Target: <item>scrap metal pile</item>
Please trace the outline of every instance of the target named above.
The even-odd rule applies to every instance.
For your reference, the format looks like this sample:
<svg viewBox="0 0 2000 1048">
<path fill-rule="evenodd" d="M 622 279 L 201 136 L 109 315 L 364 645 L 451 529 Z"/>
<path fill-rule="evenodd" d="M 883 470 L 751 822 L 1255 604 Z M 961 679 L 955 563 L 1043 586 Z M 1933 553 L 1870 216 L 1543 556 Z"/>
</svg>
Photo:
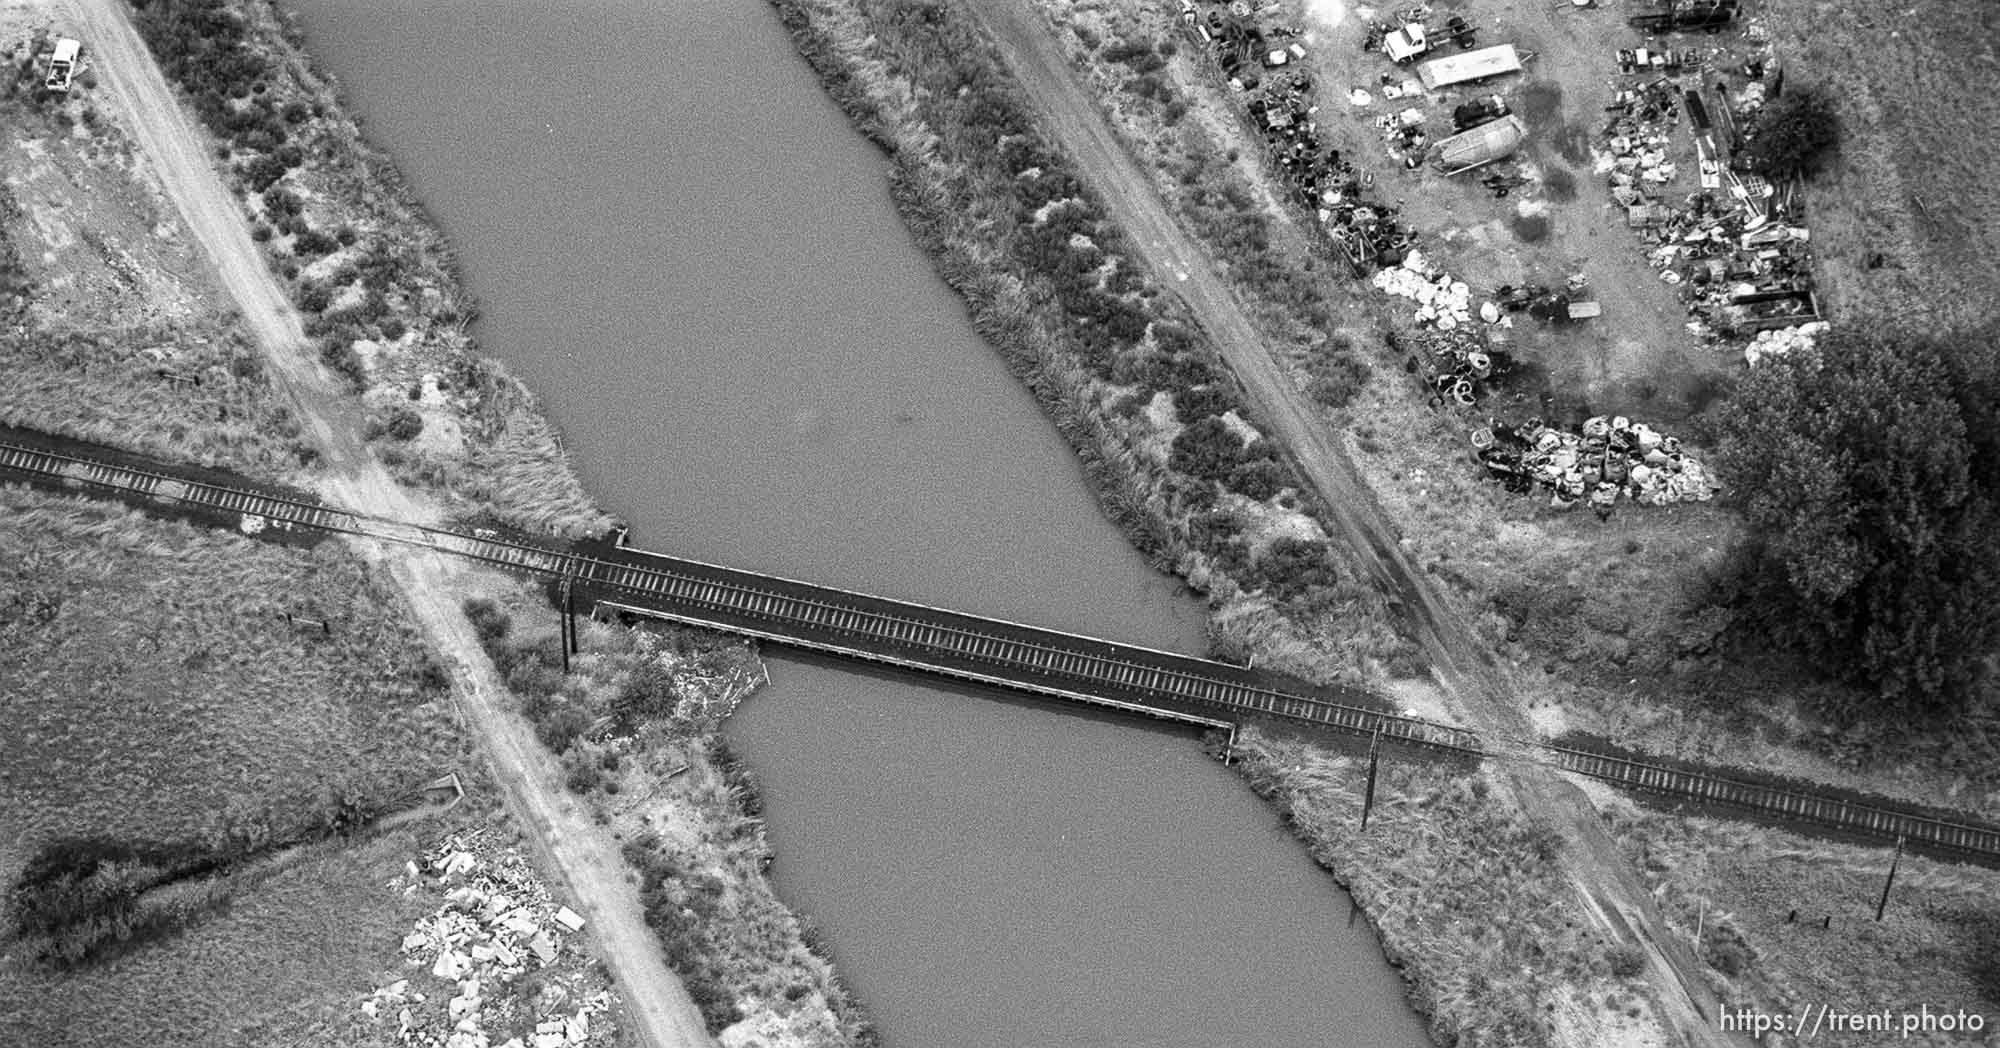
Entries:
<svg viewBox="0 0 2000 1048">
<path fill-rule="evenodd" d="M 1574 432 L 1547 426 L 1538 418 L 1514 427 L 1496 420 L 1472 434 L 1472 444 L 1481 463 L 1512 490 L 1524 494 L 1549 491 L 1553 507 L 1566 509 L 1587 501 L 1600 518 L 1607 517 L 1621 498 L 1647 505 L 1710 500 L 1720 488 L 1699 461 L 1683 452 L 1679 440 L 1622 417 L 1596 416 Z"/>
<path fill-rule="evenodd" d="M 1297 36 L 1291 27 L 1265 27 L 1255 22 L 1248 4 L 1242 0 L 1204 11 L 1191 0 L 1184 0 L 1181 16 L 1193 39 L 1208 46 L 1231 86 L 1243 94 L 1250 120 L 1263 140 L 1274 171 L 1281 175 L 1298 202 L 1313 210 L 1336 252 L 1343 256 L 1356 276 L 1364 276 L 1377 267 L 1397 264 L 1414 241 L 1414 233 L 1398 221 L 1398 208 L 1367 196 L 1374 177 L 1358 170 L 1336 150 L 1325 146 L 1318 134 L 1312 78 L 1292 65 L 1307 54 L 1303 44 L 1293 42 L 1283 47 L 1271 46 L 1278 40 Z M 1264 67 L 1261 75 L 1254 71 L 1253 62 Z"/>
<path fill-rule="evenodd" d="M 1511 355 L 1489 342 L 1482 331 L 1475 328 L 1460 328 L 1446 331 L 1435 330 L 1396 334 L 1391 341 L 1392 348 L 1411 350 L 1412 359 L 1430 390 L 1432 406 L 1471 407 L 1485 391 L 1485 384 L 1506 374 L 1512 367 Z"/>
<path fill-rule="evenodd" d="M 1596 168 L 1606 177 L 1614 200 L 1626 210 L 1627 225 L 1649 246 L 1647 257 L 1664 282 L 1676 286 L 1688 307 L 1690 331 L 1704 337 L 1748 338 L 1759 332 L 1812 324 L 1821 320 L 1812 274 L 1808 230 L 1796 220 L 1800 210 L 1791 191 L 1780 192 L 1760 177 L 1732 170 L 1728 160 L 1740 146 L 1739 120 L 1755 114 L 1778 80 L 1765 78 L 1770 53 L 1754 24 L 1744 35 L 1750 46 L 1747 60 L 1717 47 L 1707 51 L 1635 49 L 1618 53 L 1622 72 L 1654 78 L 1619 90 L 1611 107 Z M 1693 142 L 1697 189 L 1685 192 L 1687 166 L 1675 162 L 1676 134 L 1684 113 Z M 1746 85 L 1732 96 L 1724 78 L 1740 74 Z M 1714 71 L 1712 84 L 1701 83 L 1703 69 Z"/>
</svg>

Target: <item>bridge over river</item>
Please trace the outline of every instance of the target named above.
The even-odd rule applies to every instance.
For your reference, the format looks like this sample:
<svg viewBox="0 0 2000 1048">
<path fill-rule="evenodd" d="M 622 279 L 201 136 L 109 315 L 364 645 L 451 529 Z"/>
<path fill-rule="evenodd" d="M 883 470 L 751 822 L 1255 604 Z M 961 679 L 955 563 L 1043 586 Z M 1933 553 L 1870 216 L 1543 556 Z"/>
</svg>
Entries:
<svg viewBox="0 0 2000 1048">
<path fill-rule="evenodd" d="M 1230 732 L 1248 719 L 1263 719 L 1469 757 L 1539 761 L 1665 800 L 1872 839 L 1905 840 L 1913 850 L 2000 865 L 2000 827 L 1871 797 L 1791 784 L 1747 781 L 1698 767 L 1534 740 L 1490 739 L 1456 727 L 1398 714 L 1371 694 L 1280 682 L 1253 669 L 633 549 L 622 542 L 558 547 L 478 529 L 466 531 L 374 518 L 325 505 L 313 496 L 17 430 L 0 431 L 0 476 L 96 497 L 116 498 L 161 513 L 198 519 L 281 541 L 343 533 L 413 545 L 556 581 L 567 599 L 620 613 L 673 621 L 817 651 Z"/>
</svg>

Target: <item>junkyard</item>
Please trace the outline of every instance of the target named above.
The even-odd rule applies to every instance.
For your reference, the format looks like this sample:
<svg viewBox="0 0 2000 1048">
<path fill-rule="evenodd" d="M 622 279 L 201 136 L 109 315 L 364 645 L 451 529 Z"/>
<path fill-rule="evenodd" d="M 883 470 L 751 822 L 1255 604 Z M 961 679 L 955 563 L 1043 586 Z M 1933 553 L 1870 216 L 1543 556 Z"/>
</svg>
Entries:
<svg viewBox="0 0 2000 1048">
<path fill-rule="evenodd" d="M 1526 442 L 1602 445 L 1610 416 L 1629 414 L 1668 427 L 1701 408 L 1719 377 L 1810 340 L 1827 326 L 1812 280 L 1810 229 L 1795 182 L 1778 185 L 1741 169 L 1746 125 L 1783 90 L 1785 68 L 1760 22 L 1729 0 L 1669 0 L 1647 5 L 1560 4 L 1533 17 L 1507 5 L 1309 8 L 1305 26 L 1286 23 L 1279 6 L 1181 2 L 1181 27 L 1225 79 L 1299 200 L 1317 219 L 1328 253 L 1411 307 L 1397 333 L 1438 410 L 1459 412 L 1476 458 L 1516 490 L 1542 490 L 1555 506 L 1605 505 L 1626 484 L 1660 484 L 1630 495 L 1645 504 L 1708 499 L 1717 487 L 1692 452 L 1647 450 L 1660 461 L 1629 470 L 1524 468 L 1515 433 L 1540 434 Z M 1560 48 L 1543 47 L 1552 31 L 1565 38 Z"/>
</svg>

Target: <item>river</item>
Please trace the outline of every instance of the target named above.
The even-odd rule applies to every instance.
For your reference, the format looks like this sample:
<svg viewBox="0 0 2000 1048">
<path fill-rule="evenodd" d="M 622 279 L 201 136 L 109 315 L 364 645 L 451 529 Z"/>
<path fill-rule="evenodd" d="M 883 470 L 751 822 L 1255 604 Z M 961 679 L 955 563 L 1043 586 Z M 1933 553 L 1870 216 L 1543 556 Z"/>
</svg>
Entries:
<svg viewBox="0 0 2000 1048">
<path fill-rule="evenodd" d="M 474 333 L 543 397 L 591 490 L 647 548 L 1160 647 L 1200 652 L 1202 607 L 1173 580 L 1152 570 L 1099 513 L 1074 458 L 912 243 L 888 200 L 885 163 L 827 100 L 765 5 L 605 0 L 566 6 L 515 0 L 292 0 L 319 65 L 340 79 L 371 140 L 389 151 L 453 241 L 482 312 Z M 842 973 L 894 1045 L 1426 1045 L 1397 979 L 1342 893 L 1231 773 L 1200 754 L 1189 732 L 774 653 L 771 685 L 736 713 L 728 735 L 764 783 L 780 893 L 822 927 Z"/>
</svg>

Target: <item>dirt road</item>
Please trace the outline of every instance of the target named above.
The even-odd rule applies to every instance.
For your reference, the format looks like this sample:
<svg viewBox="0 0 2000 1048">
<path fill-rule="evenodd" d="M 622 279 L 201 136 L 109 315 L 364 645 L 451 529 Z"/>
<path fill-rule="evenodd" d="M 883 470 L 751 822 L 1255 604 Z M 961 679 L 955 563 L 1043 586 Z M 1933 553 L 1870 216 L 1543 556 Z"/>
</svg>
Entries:
<svg viewBox="0 0 2000 1048">
<path fill-rule="evenodd" d="M 438 512 L 398 485 L 362 445 L 358 405 L 316 361 L 300 319 L 250 236 L 246 215 L 211 164 L 211 142 L 178 101 L 118 0 L 66 0 L 53 6 L 57 18 L 73 22 L 103 87 L 190 231 L 218 267 L 221 285 L 242 310 L 249 331 L 268 358 L 274 380 L 285 393 L 323 456 L 322 493 L 338 504 L 404 521 L 434 520 Z M 559 874 L 594 933 L 598 953 L 608 965 L 626 1003 L 626 1017 L 643 1043 L 658 1048 L 711 1045 L 699 1012 L 663 959 L 662 948 L 647 926 L 620 855 L 567 791 L 560 771 L 524 721 L 503 708 L 504 687 L 459 609 L 457 577 L 471 569 L 422 551 L 363 542 L 362 555 L 385 564 L 406 595 L 434 648 L 455 668 L 455 699 L 484 747 L 511 811 L 530 835 L 544 870 Z"/>
<path fill-rule="evenodd" d="M 994 0 L 963 5 L 992 35 L 1029 97 L 1163 284 L 1177 290 L 1215 342 L 1255 408 L 1327 504 L 1336 531 L 1362 558 L 1380 589 L 1399 602 L 1408 629 L 1420 644 L 1462 722 L 1497 739 L 1535 737 L 1506 674 L 1477 640 L 1473 629 L 1407 560 L 1384 516 L 1315 406 L 1293 385 L 1204 250 L 1178 225 L 1139 163 L 1127 153 L 1073 69 L 1033 0 Z M 1605 832 L 1583 793 L 1543 767 L 1507 761 L 1517 799 L 1566 831 L 1571 878 L 1589 913 L 1608 933 L 1647 949 L 1661 1018 L 1685 1044 L 1730 1044 L 1711 1021 L 1717 1007 L 1690 950 L 1671 936 L 1638 877 Z"/>
</svg>

